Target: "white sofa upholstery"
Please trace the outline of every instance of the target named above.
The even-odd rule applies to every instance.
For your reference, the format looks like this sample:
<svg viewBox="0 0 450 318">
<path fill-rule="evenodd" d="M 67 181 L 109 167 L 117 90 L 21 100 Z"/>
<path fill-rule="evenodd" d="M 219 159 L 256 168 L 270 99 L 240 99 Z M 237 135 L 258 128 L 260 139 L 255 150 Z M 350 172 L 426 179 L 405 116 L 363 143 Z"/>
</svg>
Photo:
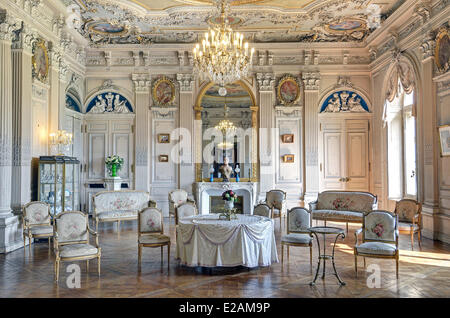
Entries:
<svg viewBox="0 0 450 318">
<path fill-rule="evenodd" d="M 156 207 L 156 202 L 150 199 L 150 196 L 148 192 L 135 190 L 123 190 L 119 191 L 104 191 L 96 193 L 93 197 L 93 204 L 94 216 L 96 223 L 96 227 L 98 230 L 98 222 L 113 222 L 117 221 L 119 226 L 121 220 L 133 220 L 137 219 L 138 212 L 143 209 L 149 207 Z"/>
<path fill-rule="evenodd" d="M 362 223 L 364 212 L 368 212 L 377 209 L 377 196 L 367 192 L 345 191 L 325 191 L 318 194 L 318 199 L 314 202 L 309 203 L 309 204 L 313 219 L 327 221 L 346 222 L 348 227 L 348 223 Z"/>
</svg>

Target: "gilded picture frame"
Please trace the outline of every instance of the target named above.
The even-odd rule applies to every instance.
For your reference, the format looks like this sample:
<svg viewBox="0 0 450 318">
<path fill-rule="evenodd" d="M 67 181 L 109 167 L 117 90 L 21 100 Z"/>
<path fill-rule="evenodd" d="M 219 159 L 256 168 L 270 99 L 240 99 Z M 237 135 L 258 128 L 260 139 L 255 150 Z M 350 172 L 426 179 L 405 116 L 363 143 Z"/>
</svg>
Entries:
<svg viewBox="0 0 450 318">
<path fill-rule="evenodd" d="M 294 134 L 283 134 L 281 137 L 283 143 L 294 143 Z"/>
<path fill-rule="evenodd" d="M 169 160 L 169 156 L 164 154 L 163 155 L 159 155 L 158 160 L 159 158 L 159 162 L 168 162 Z"/>
<path fill-rule="evenodd" d="M 160 134 L 158 134 L 158 143 L 170 143 L 170 134 L 162 133 Z"/>
<path fill-rule="evenodd" d="M 450 156 L 450 125 L 443 125 L 438 128 L 439 134 L 440 144 L 441 156 L 443 157 Z"/>
<path fill-rule="evenodd" d="M 159 106 L 165 106 L 172 105 L 175 99 L 175 86 L 172 80 L 165 77 L 161 77 L 161 78 L 155 81 L 153 85 L 152 92 L 152 96 L 155 103 Z"/>
<path fill-rule="evenodd" d="M 447 72 L 450 68 L 450 41 L 449 30 L 445 27 L 441 27 L 439 31 L 436 36 L 435 44 L 435 62 L 439 72 Z"/>
<path fill-rule="evenodd" d="M 288 155 L 283 155 L 282 157 L 283 163 L 294 163 L 295 159 L 295 156 L 292 154 L 286 154 Z"/>
<path fill-rule="evenodd" d="M 33 55 L 32 56 L 32 76 L 42 82 L 46 82 L 48 77 L 49 65 L 48 50 L 43 39 L 40 39 L 34 43 L 32 51 Z"/>
<path fill-rule="evenodd" d="M 295 77 L 291 76 L 292 75 L 288 75 L 281 78 L 277 86 L 277 97 L 281 104 L 286 106 L 290 106 L 296 104 L 299 100 L 301 96 L 300 86 Z"/>
</svg>

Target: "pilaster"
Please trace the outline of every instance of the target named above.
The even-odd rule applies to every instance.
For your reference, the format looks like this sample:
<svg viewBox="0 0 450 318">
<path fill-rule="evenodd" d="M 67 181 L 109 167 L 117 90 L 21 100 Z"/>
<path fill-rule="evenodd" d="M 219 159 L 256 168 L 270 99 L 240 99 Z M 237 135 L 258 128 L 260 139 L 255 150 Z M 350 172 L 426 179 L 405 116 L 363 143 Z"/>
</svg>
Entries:
<svg viewBox="0 0 450 318">
<path fill-rule="evenodd" d="M 304 83 L 305 101 L 304 131 L 303 133 L 305 137 L 305 183 L 304 187 L 305 195 L 304 202 L 314 201 L 319 191 L 319 171 L 318 148 L 318 135 L 319 131 L 318 122 L 318 109 L 320 80 L 320 73 L 316 72 L 310 72 L 308 73 L 303 73 L 302 79 Z"/>
<path fill-rule="evenodd" d="M 177 74 L 177 80 L 179 84 L 180 93 L 179 100 L 179 118 L 180 136 L 179 145 L 180 161 L 178 166 L 179 168 L 179 188 L 186 190 L 188 193 L 192 193 L 192 185 L 195 180 L 195 174 L 194 155 L 193 151 L 194 147 L 194 112 L 192 107 L 194 102 L 193 90 L 195 82 L 195 78 L 193 74 Z"/>
<path fill-rule="evenodd" d="M 150 170 L 149 166 L 150 128 L 149 124 L 150 120 L 149 115 L 150 88 L 151 84 L 150 79 L 150 75 L 146 73 L 139 74 L 132 74 L 132 79 L 134 84 L 135 94 L 135 109 L 136 119 L 135 136 L 136 140 L 135 169 L 135 188 L 138 190 L 150 191 Z"/>
<path fill-rule="evenodd" d="M 256 73 L 256 79 L 258 84 L 259 94 L 259 127 L 260 137 L 259 141 L 260 161 L 260 199 L 264 199 L 265 193 L 273 188 L 275 184 L 275 163 L 274 158 L 275 142 L 274 138 L 278 135 L 274 130 L 275 129 L 274 116 L 274 101 L 275 97 L 274 93 L 275 77 L 274 73 Z"/>
</svg>

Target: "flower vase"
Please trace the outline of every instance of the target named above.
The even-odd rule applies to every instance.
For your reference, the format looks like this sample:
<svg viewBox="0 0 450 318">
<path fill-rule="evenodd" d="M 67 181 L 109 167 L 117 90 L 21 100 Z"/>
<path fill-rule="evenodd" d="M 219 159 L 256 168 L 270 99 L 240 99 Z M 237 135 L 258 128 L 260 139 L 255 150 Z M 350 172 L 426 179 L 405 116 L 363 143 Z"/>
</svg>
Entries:
<svg viewBox="0 0 450 318">
<path fill-rule="evenodd" d="M 225 209 L 228 211 L 226 212 L 230 212 L 234 207 L 234 201 L 225 201 Z"/>
<path fill-rule="evenodd" d="M 111 177 L 117 177 L 117 166 L 116 164 L 112 164 L 111 167 Z"/>
</svg>

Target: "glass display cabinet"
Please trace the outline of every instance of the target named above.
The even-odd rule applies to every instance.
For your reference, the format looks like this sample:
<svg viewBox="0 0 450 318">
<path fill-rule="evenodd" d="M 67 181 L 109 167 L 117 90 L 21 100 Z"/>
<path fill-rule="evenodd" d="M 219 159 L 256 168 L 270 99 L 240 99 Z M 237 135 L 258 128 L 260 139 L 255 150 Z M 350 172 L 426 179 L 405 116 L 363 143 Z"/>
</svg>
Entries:
<svg viewBox="0 0 450 318">
<path fill-rule="evenodd" d="M 64 211 L 80 210 L 80 162 L 76 157 L 58 156 L 40 156 L 39 160 L 38 179 L 38 200 L 50 204 L 52 216 L 54 216 Z"/>
</svg>

